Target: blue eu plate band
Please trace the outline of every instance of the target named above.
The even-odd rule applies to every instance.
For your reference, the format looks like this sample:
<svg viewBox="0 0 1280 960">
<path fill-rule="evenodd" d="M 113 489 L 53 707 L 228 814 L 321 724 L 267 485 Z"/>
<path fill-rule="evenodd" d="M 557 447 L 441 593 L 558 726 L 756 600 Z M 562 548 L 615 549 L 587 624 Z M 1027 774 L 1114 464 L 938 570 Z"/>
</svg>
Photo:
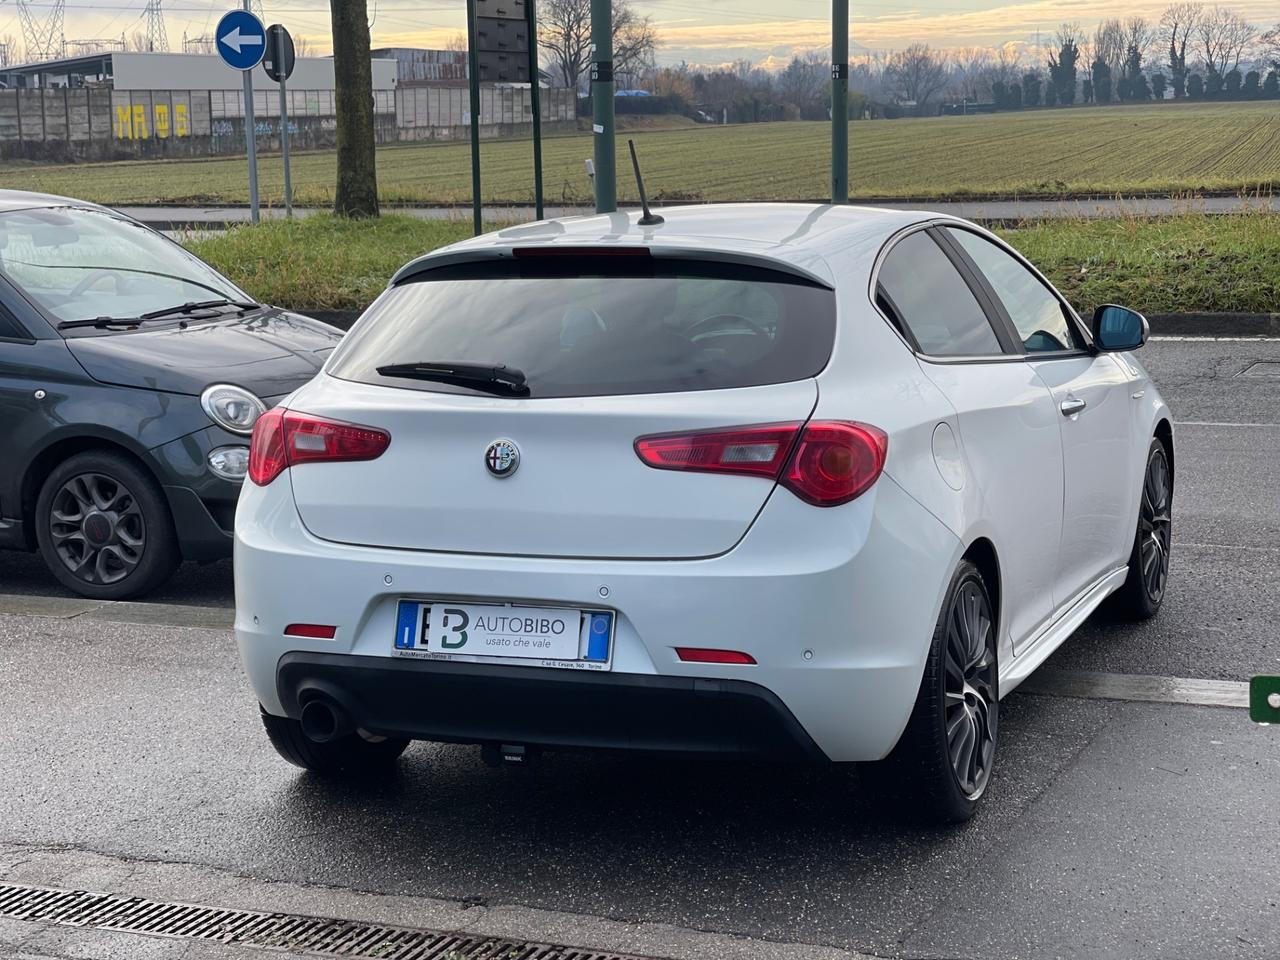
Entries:
<svg viewBox="0 0 1280 960">
<path fill-rule="evenodd" d="M 601 662 L 607 662 L 612 613 L 591 613 L 587 652 L 584 659 L 588 661 Z"/>
<path fill-rule="evenodd" d="M 414 649 L 414 636 L 417 626 L 419 610 L 419 604 L 416 602 L 401 600 L 398 605 L 395 645 L 396 649 Z"/>
</svg>

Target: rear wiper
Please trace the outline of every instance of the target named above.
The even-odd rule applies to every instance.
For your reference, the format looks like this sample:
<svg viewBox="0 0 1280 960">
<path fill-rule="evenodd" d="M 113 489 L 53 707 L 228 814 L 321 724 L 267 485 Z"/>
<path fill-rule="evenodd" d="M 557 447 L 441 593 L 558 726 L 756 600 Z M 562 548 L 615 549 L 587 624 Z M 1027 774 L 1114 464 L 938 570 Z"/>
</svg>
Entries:
<svg viewBox="0 0 1280 960">
<path fill-rule="evenodd" d="M 92 318 L 62 321 L 56 325 L 59 330 L 89 327 L 104 328 L 109 326 L 132 325 L 147 321 L 201 310 L 227 306 L 233 306 L 243 311 L 261 308 L 260 304 L 250 301 L 236 301 L 221 299 L 187 303 L 146 313 L 136 317 L 121 317 L 101 316 Z"/>
<path fill-rule="evenodd" d="M 527 395 L 529 391 L 525 375 L 521 370 L 503 365 L 489 365 L 463 362 L 441 361 L 392 364 L 378 367 L 377 371 L 381 376 L 447 383 L 499 394 Z"/>
</svg>

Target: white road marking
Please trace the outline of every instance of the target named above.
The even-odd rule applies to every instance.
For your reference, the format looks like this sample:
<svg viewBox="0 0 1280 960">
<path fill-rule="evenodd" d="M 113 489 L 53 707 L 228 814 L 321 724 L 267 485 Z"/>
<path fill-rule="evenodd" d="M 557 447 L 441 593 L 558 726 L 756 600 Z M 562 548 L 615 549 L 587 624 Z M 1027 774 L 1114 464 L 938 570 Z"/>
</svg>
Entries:
<svg viewBox="0 0 1280 960">
<path fill-rule="evenodd" d="M 1272 423 L 1248 422 L 1227 422 L 1205 421 L 1175 421 L 1175 426 L 1180 427 L 1239 428 L 1278 428 L 1280 424 Z"/>
<path fill-rule="evenodd" d="M 1032 675 L 1019 687 L 1019 691 L 1065 697 L 1235 708 L 1249 708 L 1249 684 L 1243 682 L 1126 674 L 1089 671 L 1050 670 L 1041 669 Z"/>
<path fill-rule="evenodd" d="M 1216 336 L 1194 335 L 1156 335 L 1148 338 L 1148 342 L 1280 342 L 1280 337 L 1260 335 L 1254 336 Z"/>
</svg>

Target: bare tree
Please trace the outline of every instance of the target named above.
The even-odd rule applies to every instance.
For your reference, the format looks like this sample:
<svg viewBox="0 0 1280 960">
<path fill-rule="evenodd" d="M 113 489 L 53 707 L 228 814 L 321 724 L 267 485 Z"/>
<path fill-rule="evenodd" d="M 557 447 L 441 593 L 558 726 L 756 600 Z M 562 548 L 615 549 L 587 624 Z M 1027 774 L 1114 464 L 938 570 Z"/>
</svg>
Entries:
<svg viewBox="0 0 1280 960">
<path fill-rule="evenodd" d="M 445 49 L 454 52 L 468 52 L 468 41 L 465 33 L 460 32 L 453 35 L 445 44 Z"/>
<path fill-rule="evenodd" d="M 1138 16 L 1133 16 L 1124 22 L 1124 32 L 1126 55 L 1135 48 L 1144 60 L 1147 57 L 1156 34 L 1154 30 L 1145 18 Z"/>
<path fill-rule="evenodd" d="M 947 59 L 944 53 L 932 49 L 926 44 L 917 43 L 910 46 L 905 50 L 892 54 L 888 60 L 887 73 L 902 100 L 915 103 L 917 113 L 924 114 L 931 99 L 945 89 L 950 79 Z"/>
<path fill-rule="evenodd" d="M 1099 82 L 1103 77 L 1116 78 L 1122 76 L 1126 55 L 1125 33 L 1123 24 L 1117 18 L 1100 22 L 1095 31 L 1092 43 L 1093 60 L 1091 66 L 1092 80 L 1096 102 L 1104 104 L 1110 102 L 1112 87 L 1110 82 Z"/>
<path fill-rule="evenodd" d="M 1160 28 L 1164 37 L 1168 38 L 1168 61 L 1175 98 L 1182 99 L 1186 94 L 1186 80 L 1187 74 L 1186 55 L 1189 42 L 1194 34 L 1201 12 L 1201 4 L 1194 2 L 1179 2 L 1168 6 L 1162 16 L 1160 22 Z"/>
<path fill-rule="evenodd" d="M 1008 85 L 1015 82 L 1020 82 L 1020 78 L 1025 71 L 1023 63 L 1021 50 L 1012 44 L 1006 44 L 998 49 L 993 66 L 994 78 Z"/>
<path fill-rule="evenodd" d="M 1273 68 L 1280 70 L 1280 21 L 1275 27 L 1265 33 L 1259 38 L 1264 56 Z M 11 37 L 4 37 L 5 49 L 13 49 L 10 45 Z"/>
<path fill-rule="evenodd" d="M 550 67 L 560 74 L 565 86 L 577 89 L 590 61 L 591 45 L 590 0 L 547 0 L 541 10 L 539 42 L 550 54 Z M 628 0 L 613 0 L 613 37 L 615 74 L 633 74 L 651 65 L 658 40 L 651 18 L 636 13 Z"/>
<path fill-rule="evenodd" d="M 13 62 L 18 50 L 17 39 L 13 34 L 7 34 L 0 38 L 0 66 L 8 66 Z"/>
<path fill-rule="evenodd" d="M 296 35 L 292 35 L 295 55 L 296 58 L 310 57 L 314 53 L 311 42 L 303 35 L 300 34 Z"/>
<path fill-rule="evenodd" d="M 1232 10 L 1216 5 L 1203 9 L 1196 28 L 1196 34 L 1200 47 L 1199 51 L 1209 71 L 1223 77 L 1238 65 L 1243 52 L 1257 35 L 1256 29 Z"/>
<path fill-rule="evenodd" d="M 958 49 L 953 55 L 953 63 L 957 87 L 964 98 L 970 101 L 980 101 L 990 97 L 992 84 L 996 78 L 996 70 L 990 50 L 978 47 Z"/>
</svg>

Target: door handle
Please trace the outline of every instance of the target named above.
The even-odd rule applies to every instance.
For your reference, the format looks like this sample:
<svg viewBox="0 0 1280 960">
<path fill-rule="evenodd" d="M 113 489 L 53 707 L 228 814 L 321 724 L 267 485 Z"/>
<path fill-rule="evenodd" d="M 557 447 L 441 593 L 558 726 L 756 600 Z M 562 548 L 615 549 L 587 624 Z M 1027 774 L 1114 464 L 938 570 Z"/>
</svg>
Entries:
<svg viewBox="0 0 1280 960">
<path fill-rule="evenodd" d="M 1063 401 L 1060 405 L 1060 410 L 1063 416 L 1068 417 L 1074 416 L 1082 412 L 1086 408 L 1087 403 L 1084 399 L 1074 398 L 1070 398 Z"/>
</svg>

